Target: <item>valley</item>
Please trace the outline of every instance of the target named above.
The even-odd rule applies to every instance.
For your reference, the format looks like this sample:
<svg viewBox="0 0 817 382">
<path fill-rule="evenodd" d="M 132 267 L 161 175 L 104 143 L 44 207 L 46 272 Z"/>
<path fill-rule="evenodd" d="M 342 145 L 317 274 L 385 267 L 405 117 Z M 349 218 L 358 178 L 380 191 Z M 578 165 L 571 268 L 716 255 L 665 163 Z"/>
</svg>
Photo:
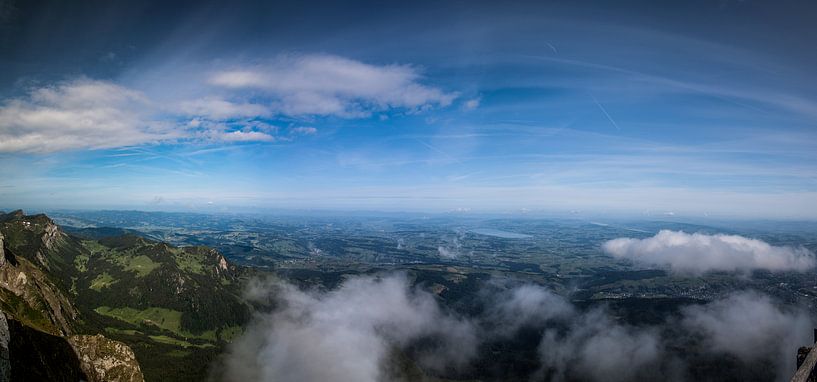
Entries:
<svg viewBox="0 0 817 382">
<path fill-rule="evenodd" d="M 2 289 L 3 310 L 30 327 L 59 335 L 68 333 L 101 334 L 132 348 L 146 380 L 201 380 L 221 374 L 224 353 L 234 351 L 254 317 L 276 311 L 281 303 L 274 292 L 266 300 L 250 298 L 247 294 L 259 280 L 282 280 L 301 289 L 330 292 L 362 278 L 402 275 L 412 287 L 430 294 L 442 308 L 457 316 L 478 319 L 491 331 L 489 296 L 519 285 L 534 285 L 556 294 L 585 315 L 601 309 L 614 321 L 632 328 L 654 328 L 664 337 L 679 337 L 665 344 L 687 365 L 684 373 L 701 380 L 717 380 L 750 369 L 756 375 L 748 380 L 774 379 L 776 356 L 750 365 L 728 355 L 699 355 L 703 342 L 678 333 L 672 320 L 681 320 L 694 306 L 706 307 L 741 291 L 760 292 L 788 306 L 808 309 L 811 315 L 817 314 L 817 278 L 810 272 L 777 272 L 757 270 L 741 275 L 729 272 L 690 274 L 614 258 L 602 250 L 603 243 L 621 237 L 649 238 L 662 229 L 705 233 L 726 232 L 760 237 L 779 246 L 800 246 L 811 252 L 817 250 L 817 236 L 809 225 L 730 226 L 672 221 L 630 221 L 590 222 L 579 219 L 494 218 L 403 216 L 365 216 L 361 217 L 222 215 L 112 211 L 87 212 L 74 211 L 32 216 L 17 212 L 3 215 L 4 248 L 19 257 L 16 267 L 54 289 L 56 298 L 44 298 L 46 305 L 21 301 L 14 290 Z M 405 359 L 397 372 L 460 380 L 525 380 L 542 370 L 537 366 L 538 337 L 552 329 L 530 322 L 512 337 L 491 339 L 479 345 L 469 367 L 454 369 L 427 369 L 414 363 L 427 346 L 422 341 L 403 349 Z M 715 370 L 708 366 L 715 362 L 722 364 Z"/>
</svg>

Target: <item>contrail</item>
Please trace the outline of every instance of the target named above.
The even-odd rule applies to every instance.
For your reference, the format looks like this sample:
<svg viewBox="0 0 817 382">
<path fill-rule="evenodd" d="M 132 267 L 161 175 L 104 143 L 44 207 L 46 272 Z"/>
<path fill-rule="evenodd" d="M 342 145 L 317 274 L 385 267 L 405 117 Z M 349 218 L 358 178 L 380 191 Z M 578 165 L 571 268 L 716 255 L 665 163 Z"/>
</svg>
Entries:
<svg viewBox="0 0 817 382">
<path fill-rule="evenodd" d="M 619 131 L 621 130 L 617 123 L 614 120 L 609 114 L 601 103 L 591 94 L 591 97 L 595 103 L 600 109 L 613 126 Z"/>
<path fill-rule="evenodd" d="M 555 53 L 553 54 L 558 54 L 558 50 L 552 44 L 548 42 L 545 42 L 545 44 Z"/>
</svg>

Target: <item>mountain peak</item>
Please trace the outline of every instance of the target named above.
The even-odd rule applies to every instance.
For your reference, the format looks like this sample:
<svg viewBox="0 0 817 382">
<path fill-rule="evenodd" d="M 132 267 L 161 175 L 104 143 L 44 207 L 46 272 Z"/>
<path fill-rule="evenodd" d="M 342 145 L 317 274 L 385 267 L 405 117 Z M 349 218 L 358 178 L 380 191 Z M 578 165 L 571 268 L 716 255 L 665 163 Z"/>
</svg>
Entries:
<svg viewBox="0 0 817 382">
<path fill-rule="evenodd" d="M 26 216 L 23 210 L 22 209 L 18 209 L 11 212 L 7 213 L 0 212 L 0 221 L 4 221 L 2 222 L 8 221 L 17 220 L 25 217 Z"/>
</svg>

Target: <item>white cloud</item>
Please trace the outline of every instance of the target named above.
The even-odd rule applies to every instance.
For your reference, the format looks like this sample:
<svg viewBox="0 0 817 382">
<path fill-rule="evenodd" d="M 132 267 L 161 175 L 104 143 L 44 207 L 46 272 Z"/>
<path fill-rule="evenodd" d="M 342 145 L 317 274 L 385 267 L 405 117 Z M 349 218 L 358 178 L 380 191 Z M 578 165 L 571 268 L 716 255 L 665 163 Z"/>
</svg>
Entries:
<svg viewBox="0 0 817 382">
<path fill-rule="evenodd" d="M 454 237 L 448 238 L 443 239 L 448 243 L 445 245 L 438 245 L 438 253 L 441 257 L 445 258 L 454 259 L 459 257 L 462 253 L 462 246 L 461 241 L 464 237 L 464 232 L 458 231 Z"/>
<path fill-rule="evenodd" d="M 31 90 L 27 96 L 8 100 L 0 106 L 0 152 L 25 152 L 46 153 L 66 150 L 89 149 L 100 149 L 174 141 L 210 141 L 221 142 L 274 141 L 277 129 L 251 119 L 269 114 L 264 107 L 252 104 L 231 102 L 216 98 L 203 98 L 198 100 L 181 102 L 176 109 L 153 102 L 140 92 L 110 82 L 86 79 L 79 79 Z"/>
<path fill-rule="evenodd" d="M 421 76 L 417 69 L 408 65 L 372 65 L 341 57 L 328 55 L 298 55 L 294 56 L 283 56 L 262 65 L 218 72 L 211 76 L 210 83 L 228 89 L 253 89 L 264 92 L 271 98 L 270 108 L 278 113 L 291 116 L 316 115 L 329 115 L 347 118 L 367 116 L 374 112 L 394 108 L 416 110 L 436 106 L 448 106 L 458 95 L 419 83 Z"/>
<path fill-rule="evenodd" d="M 32 90 L 27 97 L 8 100 L 0 106 L 0 152 L 26 151 L 31 152 L 49 152 L 71 149 L 99 149 L 140 144 L 165 140 L 179 137 L 178 131 L 174 130 L 172 125 L 152 120 L 150 112 L 153 108 L 150 101 L 141 93 L 109 82 L 80 79 Z"/>
<path fill-rule="evenodd" d="M 467 100 L 462 104 L 462 108 L 465 110 L 474 110 L 479 107 L 481 102 L 481 97 L 471 99 Z"/>
<path fill-rule="evenodd" d="M 438 253 L 441 257 L 450 259 L 454 259 L 458 257 L 459 255 L 457 251 L 449 249 L 443 246 L 438 246 Z"/>
<path fill-rule="evenodd" d="M 256 131 L 244 131 L 236 130 L 238 131 L 224 132 L 220 132 L 212 135 L 213 139 L 218 141 L 233 142 L 270 142 L 275 141 L 275 137 L 268 134 Z"/>
<path fill-rule="evenodd" d="M 709 351 L 733 354 L 745 362 L 750 363 L 766 359 L 774 362 L 780 380 L 786 380 L 794 371 L 793 357 L 795 349 L 808 343 L 807 336 L 812 326 L 812 322 L 804 312 L 780 308 L 767 296 L 752 292 L 740 292 L 705 305 L 692 306 L 684 309 L 682 324 L 684 328 L 690 332 L 702 334 Z"/>
<path fill-rule="evenodd" d="M 576 314 L 574 307 L 562 297 L 540 286 L 529 284 L 525 284 L 496 294 L 486 312 L 486 318 L 488 322 L 501 323 L 498 329 L 498 334 L 505 336 L 512 335 L 523 326 L 534 325 L 540 325 L 551 320 L 569 318 Z"/>
<path fill-rule="evenodd" d="M 201 117 L 216 120 L 230 120 L 240 118 L 255 118 L 267 116 L 269 113 L 266 107 L 260 105 L 248 103 L 236 103 L 218 98 L 204 98 L 196 100 L 182 102 L 180 106 L 180 111 L 194 117 Z"/>
<path fill-rule="evenodd" d="M 603 307 L 584 311 L 574 306 L 567 300 L 540 286 L 527 284 L 487 295 L 488 309 L 482 318 L 484 327 L 491 328 L 484 336 L 500 335 L 506 337 L 523 326 L 545 328 L 538 349 L 541 367 L 534 380 L 558 380 L 620 381 L 643 380 L 691 380 L 685 362 L 689 360 L 688 346 L 697 346 L 694 351 L 712 359 L 726 355 L 735 357 L 747 366 L 773 365 L 772 374 L 779 380 L 786 380 L 794 371 L 792 357 L 794 349 L 809 343 L 812 321 L 805 311 L 783 306 L 766 295 L 750 291 L 739 292 L 699 305 L 692 305 L 682 308 L 678 320 L 669 316 L 658 326 L 634 326 L 621 323 Z"/>
<path fill-rule="evenodd" d="M 643 380 L 688 380 L 683 359 L 689 359 L 686 346 L 700 346 L 696 352 L 705 353 L 706 357 L 734 356 L 746 365 L 774 365 L 773 375 L 779 380 L 786 380 L 794 371 L 792 356 L 795 349 L 808 343 L 813 323 L 805 311 L 782 306 L 766 295 L 750 291 L 739 292 L 699 305 L 690 305 L 681 309 L 679 320 L 668 316 L 659 326 L 634 326 L 621 323 L 603 307 L 583 311 L 562 297 L 540 286 L 528 284 L 487 295 L 489 307 L 482 319 L 493 332 L 483 334 L 508 336 L 524 326 L 545 328 L 538 348 L 541 367 L 535 379 L 558 380 L 620 381 Z M 690 340 L 704 342 L 691 345 Z M 684 350 L 675 354 L 679 347 Z"/>
<path fill-rule="evenodd" d="M 594 310 L 572 318 L 568 332 L 551 329 L 546 330 L 539 346 L 539 351 L 542 364 L 542 373 L 551 373 L 549 380 L 572 380 L 578 376 L 582 380 L 605 381 L 618 381 L 641 380 L 638 376 L 654 373 L 664 353 L 661 337 L 655 330 L 639 328 L 617 324 L 604 310 Z"/>
<path fill-rule="evenodd" d="M 317 133 L 317 129 L 313 127 L 293 127 L 295 128 L 290 128 L 289 130 L 291 134 L 308 135 L 313 135 Z"/>
<path fill-rule="evenodd" d="M 186 98 L 154 100 L 139 91 L 112 82 L 82 78 L 34 89 L 24 96 L 5 100 L 0 106 L 0 152 L 50 152 L 81 149 L 100 149 L 172 141 L 206 139 L 221 141 L 273 141 L 276 137 L 268 132 L 242 128 L 254 121 L 276 115 L 293 117 L 314 116 L 365 117 L 376 111 L 403 109 L 409 112 L 450 104 L 457 95 L 420 83 L 421 77 L 417 69 L 408 65 L 371 65 L 341 57 L 325 55 L 284 56 L 250 68 L 218 72 L 209 78 L 209 85 Z M 313 127 L 297 127 L 289 130 L 292 135 L 311 135 L 318 131 Z M 224 125 L 233 126 L 241 131 L 225 131 Z M 219 127 L 212 132 L 207 127 Z"/>
<path fill-rule="evenodd" d="M 743 271 L 758 270 L 781 271 L 805 271 L 815 266 L 815 254 L 802 247 L 774 246 L 762 241 L 741 236 L 720 234 L 712 235 L 698 233 L 690 234 L 679 231 L 662 230 L 654 236 L 646 239 L 622 238 L 607 241 L 602 246 L 603 250 L 614 257 L 628 259 L 643 264 L 668 267 L 674 271 L 698 274 L 709 271 Z"/>
<path fill-rule="evenodd" d="M 273 142 L 278 140 L 278 127 L 259 121 L 252 121 L 214 122 L 207 120 L 203 121 L 199 120 L 194 120 L 190 122 L 196 121 L 199 128 L 196 139 L 209 142 Z"/>
<path fill-rule="evenodd" d="M 335 381 L 374 382 L 386 379 L 385 366 L 394 347 L 404 347 L 425 336 L 433 336 L 441 340 L 427 359 L 422 357 L 420 362 L 431 368 L 466 362 L 473 354 L 476 341 L 474 329 L 469 323 L 443 312 L 431 294 L 411 287 L 404 276 L 388 276 L 383 278 L 357 277 L 348 280 L 337 289 L 330 292 L 305 292 L 283 282 L 251 288 L 250 297 L 275 300 L 279 309 L 258 319 L 245 335 L 232 346 L 226 361 L 225 380 L 238 381 Z"/>
<path fill-rule="evenodd" d="M 566 299 L 541 286 L 530 284 L 525 284 L 487 294 L 487 308 L 482 318 L 483 326 L 489 329 L 483 334 L 488 338 L 513 338 L 522 327 L 545 329 L 538 347 L 540 369 L 532 380 L 566 380 L 613 381 L 642 380 L 646 376 L 657 375 L 664 352 L 662 340 L 658 328 L 629 326 L 618 323 L 604 308 L 583 311 L 572 304 Z"/>
<path fill-rule="evenodd" d="M 805 312 L 781 306 L 766 295 L 753 292 L 740 292 L 703 304 L 683 307 L 678 316 L 668 316 L 659 324 L 652 326 L 636 326 L 623 323 L 603 307 L 582 309 L 544 287 L 528 284 L 505 287 L 499 281 L 475 293 L 486 309 L 472 318 L 460 318 L 446 312 L 433 295 L 411 285 L 404 275 L 380 277 L 351 276 L 337 289 L 330 291 L 304 291 L 284 282 L 251 283 L 247 295 L 249 299 L 277 307 L 273 312 L 259 315 L 245 334 L 232 345 L 225 359 L 225 367 L 216 367 L 217 377 L 227 381 L 254 381 L 269 380 L 292 381 L 372 381 L 395 380 L 396 359 L 406 355 L 424 370 L 441 372 L 445 366 L 458 365 L 452 369 L 467 374 L 474 371 L 472 361 L 486 362 L 484 350 L 494 343 L 529 335 L 520 331 L 523 327 L 541 330 L 538 348 L 539 370 L 529 379 L 608 381 L 650 380 L 691 380 L 690 369 L 700 357 L 710 360 L 737 359 L 749 372 L 771 366 L 770 375 L 782 380 L 792 374 L 792 352 L 809 341 L 811 321 Z M 417 352 L 405 350 L 421 343 Z M 404 353 L 394 359 L 395 351 Z"/>
<path fill-rule="evenodd" d="M 437 246 L 437 253 L 442 257 L 449 259 L 455 259 L 460 257 L 460 251 L 462 248 L 462 244 L 460 244 L 459 238 L 455 236 L 453 240 L 450 245 L 443 245 Z"/>
<path fill-rule="evenodd" d="M 236 88 L 255 87 L 262 83 L 265 79 L 260 73 L 250 71 L 234 70 L 232 71 L 227 71 L 218 73 L 211 78 L 211 83 L 221 86 L 232 88 Z"/>
</svg>

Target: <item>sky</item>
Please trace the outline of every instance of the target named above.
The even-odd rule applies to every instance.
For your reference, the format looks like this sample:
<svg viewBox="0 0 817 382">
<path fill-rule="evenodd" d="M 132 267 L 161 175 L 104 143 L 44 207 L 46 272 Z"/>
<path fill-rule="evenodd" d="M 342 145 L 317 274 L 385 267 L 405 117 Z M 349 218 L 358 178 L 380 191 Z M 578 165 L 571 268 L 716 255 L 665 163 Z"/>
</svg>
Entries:
<svg viewBox="0 0 817 382">
<path fill-rule="evenodd" d="M 515 213 L 625 214 L 817 219 L 817 3 L 810 1 L 530 1 L 293 2 L 245 1 L 0 1 L 0 208 L 232 211 L 294 209 Z"/>
</svg>

